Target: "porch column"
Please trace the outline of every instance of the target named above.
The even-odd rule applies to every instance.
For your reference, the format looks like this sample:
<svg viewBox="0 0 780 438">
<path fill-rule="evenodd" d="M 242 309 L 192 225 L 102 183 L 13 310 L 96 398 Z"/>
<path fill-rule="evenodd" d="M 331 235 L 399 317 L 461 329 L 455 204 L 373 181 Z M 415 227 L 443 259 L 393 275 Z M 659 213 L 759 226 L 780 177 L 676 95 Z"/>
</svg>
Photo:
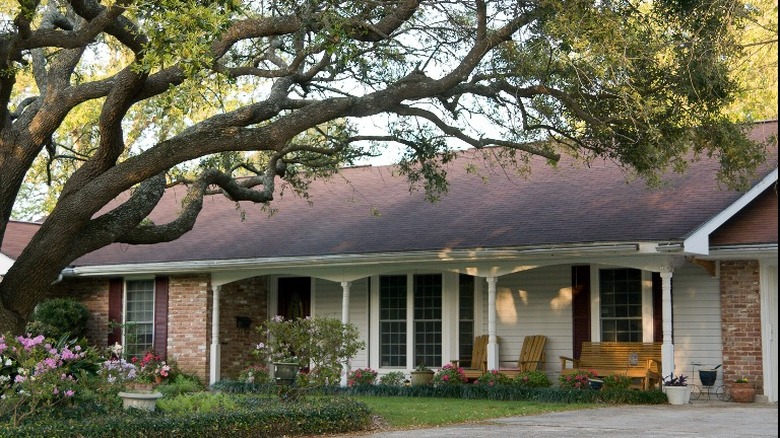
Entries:
<svg viewBox="0 0 780 438">
<path fill-rule="evenodd" d="M 662 350 L 662 371 L 661 369 L 662 379 L 673 373 L 675 368 L 674 363 L 674 347 L 672 337 L 672 329 L 673 325 L 672 314 L 671 285 L 672 272 L 661 272 L 660 274 L 662 281 L 662 333 L 663 337 Z"/>
<path fill-rule="evenodd" d="M 213 291 L 212 316 L 212 339 L 210 353 L 210 362 L 209 383 L 210 385 L 216 383 L 220 378 L 220 364 L 221 356 L 220 352 L 219 325 L 219 301 L 221 286 L 214 286 Z"/>
<path fill-rule="evenodd" d="M 342 316 L 341 320 L 343 324 L 349 324 L 349 314 L 350 294 L 350 290 L 351 282 L 344 281 L 341 282 L 342 290 Z M 350 365 L 349 360 L 347 360 L 342 371 L 341 379 L 340 383 L 342 387 L 347 387 L 347 377 L 350 371 Z"/>
<path fill-rule="evenodd" d="M 487 350 L 487 366 L 488 370 L 498 369 L 499 354 L 499 350 L 497 342 L 496 329 L 496 289 L 497 277 L 488 277 L 486 278 L 488 285 L 488 334 L 489 336 Z"/>
</svg>

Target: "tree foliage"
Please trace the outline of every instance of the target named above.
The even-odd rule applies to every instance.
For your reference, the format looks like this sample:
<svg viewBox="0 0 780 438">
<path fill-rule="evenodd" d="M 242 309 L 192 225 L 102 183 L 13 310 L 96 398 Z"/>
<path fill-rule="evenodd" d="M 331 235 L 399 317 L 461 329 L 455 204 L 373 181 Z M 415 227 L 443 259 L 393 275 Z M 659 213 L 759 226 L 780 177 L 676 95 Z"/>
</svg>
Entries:
<svg viewBox="0 0 780 438">
<path fill-rule="evenodd" d="M 499 147 L 501 162 L 521 169 L 530 155 L 544 156 L 554 163 L 562 153 L 613 159 L 652 184 L 667 169 L 683 170 L 690 152 L 720 157 L 722 182 L 742 186 L 763 154 L 723 113 L 738 87 L 728 68 L 742 54 L 736 39 L 749 11 L 740 1 L 541 1 L 493 0 L 461 1 L 197 0 L 0 0 L 0 221 L 1 240 L 26 176 L 32 181 L 55 181 L 48 218 L 0 285 L 0 329 L 19 329 L 58 272 L 79 256 L 112 243 L 145 244 L 175 240 L 192 227 L 206 195 L 222 193 L 233 200 L 269 204 L 281 179 L 302 191 L 311 178 L 336 172 L 339 167 L 391 144 L 403 147 L 400 170 L 434 199 L 447 189 L 442 166 L 458 147 Z M 170 184 L 188 184 L 189 191 L 177 219 L 164 225 L 144 221 Z M 389 121 L 382 132 L 368 131 L 360 119 L 382 115 Z M 104 207 L 120 193 L 133 189 L 131 198 L 108 212 Z"/>
</svg>

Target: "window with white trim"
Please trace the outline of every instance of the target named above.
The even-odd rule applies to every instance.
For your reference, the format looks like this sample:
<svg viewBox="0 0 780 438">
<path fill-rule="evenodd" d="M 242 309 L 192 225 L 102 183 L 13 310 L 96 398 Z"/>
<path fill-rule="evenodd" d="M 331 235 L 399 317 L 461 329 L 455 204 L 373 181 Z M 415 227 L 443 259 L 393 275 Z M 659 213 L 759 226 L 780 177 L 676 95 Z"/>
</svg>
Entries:
<svg viewBox="0 0 780 438">
<path fill-rule="evenodd" d="M 429 367 L 435 367 L 441 365 L 442 345 L 442 276 L 437 274 L 418 275 L 414 275 L 414 346 L 415 366 L 422 364 Z"/>
<path fill-rule="evenodd" d="M 600 269 L 599 274 L 599 289 L 601 328 L 601 341 L 624 342 L 643 342 L 643 317 L 642 306 L 643 302 L 642 271 L 637 269 L 622 268 L 620 269 Z"/>
<path fill-rule="evenodd" d="M 442 354 L 442 276 L 438 274 L 417 274 L 410 277 L 406 275 L 379 276 L 379 367 L 415 367 L 420 364 L 432 367 L 440 366 Z"/>
<path fill-rule="evenodd" d="M 379 330 L 380 344 L 379 348 L 380 358 L 380 367 L 406 367 L 406 333 L 407 293 L 406 276 L 400 276 L 381 276 L 379 280 Z"/>
<path fill-rule="evenodd" d="M 124 312 L 124 339 L 123 343 L 127 357 L 142 355 L 146 352 L 152 350 L 154 346 L 154 280 L 127 280 L 125 286 Z"/>
</svg>

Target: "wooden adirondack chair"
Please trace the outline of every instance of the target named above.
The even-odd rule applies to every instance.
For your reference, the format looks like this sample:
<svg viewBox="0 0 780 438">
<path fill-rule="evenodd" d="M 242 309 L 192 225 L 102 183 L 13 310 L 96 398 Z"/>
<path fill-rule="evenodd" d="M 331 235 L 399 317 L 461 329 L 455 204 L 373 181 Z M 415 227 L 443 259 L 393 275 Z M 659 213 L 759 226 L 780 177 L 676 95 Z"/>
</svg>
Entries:
<svg viewBox="0 0 780 438">
<path fill-rule="evenodd" d="M 533 335 L 524 337 L 523 344 L 516 368 L 502 368 L 500 367 L 498 371 L 510 377 L 514 377 L 521 372 L 526 371 L 533 371 L 541 369 L 541 365 L 545 360 L 545 356 L 544 349 L 547 341 L 547 337 L 542 335 Z"/>
<path fill-rule="evenodd" d="M 467 379 L 472 380 L 476 379 L 482 375 L 487 371 L 487 347 L 489 339 L 489 335 L 481 335 L 476 337 L 473 344 L 471 366 L 467 368 L 462 368 Z M 451 360 L 452 364 L 457 367 L 459 366 L 459 360 Z"/>
</svg>

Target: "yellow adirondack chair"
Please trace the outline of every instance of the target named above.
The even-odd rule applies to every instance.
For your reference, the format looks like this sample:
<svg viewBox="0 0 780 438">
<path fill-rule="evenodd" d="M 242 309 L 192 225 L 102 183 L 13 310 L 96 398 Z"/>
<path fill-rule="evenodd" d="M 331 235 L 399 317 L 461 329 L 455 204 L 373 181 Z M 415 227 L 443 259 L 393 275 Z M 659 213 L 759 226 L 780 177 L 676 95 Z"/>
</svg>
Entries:
<svg viewBox="0 0 780 438">
<path fill-rule="evenodd" d="M 547 337 L 542 335 L 533 335 L 524 337 L 523 344 L 517 364 L 517 368 L 502 368 L 500 367 L 498 371 L 510 377 L 514 377 L 521 372 L 526 371 L 533 371 L 541 369 L 545 359 L 544 349 L 547 341 Z"/>
<path fill-rule="evenodd" d="M 467 368 L 462 368 L 463 371 L 467 379 L 472 380 L 477 378 L 484 374 L 487 370 L 487 347 L 489 339 L 489 335 L 481 335 L 476 337 L 473 344 L 471 366 Z M 452 364 L 457 367 L 459 366 L 459 360 L 451 360 Z"/>
</svg>

